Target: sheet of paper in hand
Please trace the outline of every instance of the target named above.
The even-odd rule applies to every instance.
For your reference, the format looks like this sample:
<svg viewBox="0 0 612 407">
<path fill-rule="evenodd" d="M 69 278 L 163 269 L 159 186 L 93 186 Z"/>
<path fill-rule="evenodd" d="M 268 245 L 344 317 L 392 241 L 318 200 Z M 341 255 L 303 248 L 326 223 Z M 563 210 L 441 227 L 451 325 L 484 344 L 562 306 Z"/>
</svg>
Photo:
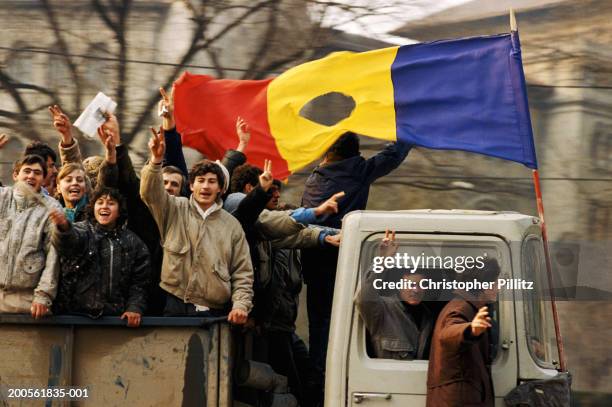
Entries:
<svg viewBox="0 0 612 407">
<path fill-rule="evenodd" d="M 106 113 L 113 114 L 117 106 L 117 103 L 103 93 L 99 91 L 98 93 L 85 109 L 75 122 L 74 125 L 82 131 L 87 137 L 92 138 L 96 136 L 97 129 L 105 122 L 104 114 Z"/>
</svg>

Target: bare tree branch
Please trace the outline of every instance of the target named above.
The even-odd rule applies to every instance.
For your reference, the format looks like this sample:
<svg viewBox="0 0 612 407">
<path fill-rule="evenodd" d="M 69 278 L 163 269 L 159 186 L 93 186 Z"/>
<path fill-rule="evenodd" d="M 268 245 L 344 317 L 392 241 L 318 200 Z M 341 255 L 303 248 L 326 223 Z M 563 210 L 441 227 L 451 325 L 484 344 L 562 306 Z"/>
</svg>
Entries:
<svg viewBox="0 0 612 407">
<path fill-rule="evenodd" d="M 106 10 L 106 7 L 99 1 L 101 0 L 92 0 L 92 4 L 106 25 L 115 33 L 118 29 L 117 23 L 112 20 Z"/>
<path fill-rule="evenodd" d="M 215 68 L 215 72 L 218 77 L 224 77 L 225 75 L 225 71 L 220 61 L 217 50 L 213 47 L 209 47 L 205 50 L 210 59 L 213 64 L 214 70 Z"/>
<path fill-rule="evenodd" d="M 77 65 L 73 60 L 70 55 L 68 46 L 61 33 L 60 24 L 57 19 L 57 17 L 49 0 L 40 0 L 45 10 L 49 24 L 54 34 L 60 52 L 70 72 L 72 81 L 73 81 L 75 88 L 75 103 L 73 107 L 74 112 L 77 112 L 81 110 L 81 94 L 82 90 L 81 83 L 81 79 L 77 67 Z"/>
<path fill-rule="evenodd" d="M 160 86 L 166 89 L 170 87 L 184 67 L 198 52 L 207 48 L 238 26 L 248 17 L 270 4 L 273 0 L 265 0 L 254 5 L 220 30 L 216 35 L 202 42 L 200 42 L 204 37 L 204 31 L 207 20 L 202 18 L 193 20 L 196 22 L 196 28 L 193 33 L 191 42 L 189 48 L 167 78 Z M 125 140 L 129 143 L 135 136 L 138 131 L 142 128 L 150 113 L 159 99 L 159 93 L 153 92 L 132 128 L 125 135 Z"/>
<path fill-rule="evenodd" d="M 22 125 L 21 130 L 22 132 L 30 134 L 36 138 L 40 139 L 40 133 L 36 129 L 30 115 L 28 113 L 28 108 L 23 98 L 20 93 L 18 88 L 15 87 L 15 81 L 0 68 L 0 84 L 5 89 L 6 89 L 18 107 L 21 118 L 19 123 Z"/>
<path fill-rule="evenodd" d="M 251 62 L 242 76 L 243 79 L 252 77 L 257 68 L 258 64 L 264 59 L 270 48 L 270 45 L 277 32 L 278 10 L 279 2 L 278 0 L 272 2 L 268 12 L 268 18 L 266 32 L 262 37 L 258 48 L 251 60 Z"/>
<path fill-rule="evenodd" d="M 126 105 L 127 69 L 128 71 L 127 58 L 127 48 L 126 33 L 127 29 L 126 22 L 131 8 L 132 0 L 121 0 L 120 4 L 112 0 L 110 0 L 111 11 L 114 11 L 115 18 L 113 19 L 107 10 L 107 6 L 102 4 L 99 0 L 92 0 L 92 4 L 103 20 L 109 29 L 113 31 L 115 39 L 119 45 L 117 72 L 117 79 L 116 98 L 119 108 L 117 111 L 117 118 L 120 124 L 123 122 L 123 115 Z"/>
</svg>

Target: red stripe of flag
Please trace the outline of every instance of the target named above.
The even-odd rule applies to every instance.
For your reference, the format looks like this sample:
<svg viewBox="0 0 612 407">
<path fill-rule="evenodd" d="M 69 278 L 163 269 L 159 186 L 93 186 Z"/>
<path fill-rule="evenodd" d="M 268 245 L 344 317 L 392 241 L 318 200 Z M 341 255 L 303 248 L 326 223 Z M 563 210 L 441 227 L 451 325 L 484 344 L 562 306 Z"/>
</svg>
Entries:
<svg viewBox="0 0 612 407">
<path fill-rule="evenodd" d="M 228 149 L 235 149 L 238 144 L 238 137 L 236 133 L 236 119 L 240 116 L 248 123 L 251 134 L 251 139 L 245 152 L 248 162 L 263 169 L 264 159 L 271 159 L 273 164 L 273 177 L 280 179 L 285 178 L 290 174 L 287 163 L 282 157 L 271 134 L 268 122 L 267 103 L 267 88 L 272 79 L 260 80 L 238 80 L 218 79 L 205 75 L 195 75 L 185 72 L 175 83 L 174 97 L 175 107 L 175 119 L 178 132 L 182 135 L 183 145 L 196 149 L 210 159 L 221 159 Z"/>
</svg>

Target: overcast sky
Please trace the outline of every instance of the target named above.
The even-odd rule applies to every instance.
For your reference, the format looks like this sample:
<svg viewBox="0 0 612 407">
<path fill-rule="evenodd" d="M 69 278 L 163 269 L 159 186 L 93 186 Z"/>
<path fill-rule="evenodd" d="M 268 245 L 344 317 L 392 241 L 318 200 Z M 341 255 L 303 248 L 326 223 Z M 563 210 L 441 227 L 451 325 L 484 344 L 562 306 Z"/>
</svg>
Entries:
<svg viewBox="0 0 612 407">
<path fill-rule="evenodd" d="M 374 5 L 377 11 L 376 15 L 363 16 L 356 21 L 345 23 L 345 21 L 353 19 L 353 13 L 342 10 L 338 7 L 328 12 L 328 17 L 325 21 L 326 25 L 341 29 L 347 32 L 381 40 L 400 45 L 415 42 L 408 39 L 386 34 L 412 20 L 416 20 L 448 8 L 465 3 L 471 0 L 415 0 L 336 0 L 336 2 L 359 6 L 364 5 Z"/>
<path fill-rule="evenodd" d="M 569 0 L 334 0 L 334 3 L 344 3 L 354 11 L 355 7 L 366 6 L 374 10 L 375 15 L 365 15 L 355 21 L 344 23 L 354 18 L 354 12 L 344 10 L 340 7 L 335 7 L 327 13 L 326 24 L 343 30 L 347 32 L 381 40 L 391 43 L 401 45 L 415 42 L 408 39 L 391 36 L 389 33 L 410 21 L 422 19 L 430 14 L 434 14 L 449 8 L 472 2 L 472 5 L 453 12 L 453 16 L 458 19 L 472 18 L 477 16 L 498 14 L 513 8 L 517 10 L 535 7 Z"/>
</svg>

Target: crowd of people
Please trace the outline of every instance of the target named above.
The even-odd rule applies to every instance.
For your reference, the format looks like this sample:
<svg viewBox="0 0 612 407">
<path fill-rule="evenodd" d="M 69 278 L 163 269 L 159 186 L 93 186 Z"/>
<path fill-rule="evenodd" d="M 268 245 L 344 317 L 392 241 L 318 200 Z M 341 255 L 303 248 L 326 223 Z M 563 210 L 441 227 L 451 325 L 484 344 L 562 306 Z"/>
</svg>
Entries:
<svg viewBox="0 0 612 407">
<path fill-rule="evenodd" d="M 282 183 L 274 178 L 271 161 L 260 168 L 247 163 L 245 151 L 250 139 L 248 123 L 237 117 L 236 130 L 239 144 L 219 161 L 203 159 L 188 170 L 173 115 L 173 97 L 162 90 L 159 104 L 162 120 L 160 128 L 150 130 L 149 159 L 138 176 L 122 139 L 117 117 L 109 113 L 97 133 L 106 154 L 83 159 L 70 119 L 56 106 L 49 107 L 53 126 L 59 134 L 59 170 L 57 153 L 50 146 L 34 140 L 13 166 L 13 187 L 0 187 L 0 254 L 4 260 L 0 265 L 0 313 L 30 313 L 35 319 L 50 315 L 119 316 L 130 327 L 139 327 L 143 316 L 226 316 L 229 322 L 256 331 L 274 370 L 288 377 L 291 390 L 303 406 L 316 405 L 322 398 L 327 347 L 342 217 L 351 211 L 365 209 L 371 184 L 402 164 L 412 146 L 393 142 L 368 160 L 361 156 L 358 135 L 346 132 L 332 145 L 307 180 L 301 203 L 294 205 L 281 201 Z M 430 334 L 436 323 L 426 311 L 419 314 L 418 323 L 400 309 L 390 310 L 392 325 L 380 326 L 372 336 L 376 351 L 382 357 L 397 358 L 393 350 L 380 344 L 385 335 L 399 329 L 415 341 Z M 296 333 L 299 293 L 306 282 L 309 328 L 309 350 Z M 480 327 L 487 328 L 487 315 L 477 310 Z M 417 346 L 410 358 L 421 358 L 426 350 Z M 457 341 L 472 339 L 457 330 Z M 0 148 L 7 142 L 7 136 L 1 135 Z M 373 320 L 370 314 L 363 313 L 366 322 Z"/>
</svg>

